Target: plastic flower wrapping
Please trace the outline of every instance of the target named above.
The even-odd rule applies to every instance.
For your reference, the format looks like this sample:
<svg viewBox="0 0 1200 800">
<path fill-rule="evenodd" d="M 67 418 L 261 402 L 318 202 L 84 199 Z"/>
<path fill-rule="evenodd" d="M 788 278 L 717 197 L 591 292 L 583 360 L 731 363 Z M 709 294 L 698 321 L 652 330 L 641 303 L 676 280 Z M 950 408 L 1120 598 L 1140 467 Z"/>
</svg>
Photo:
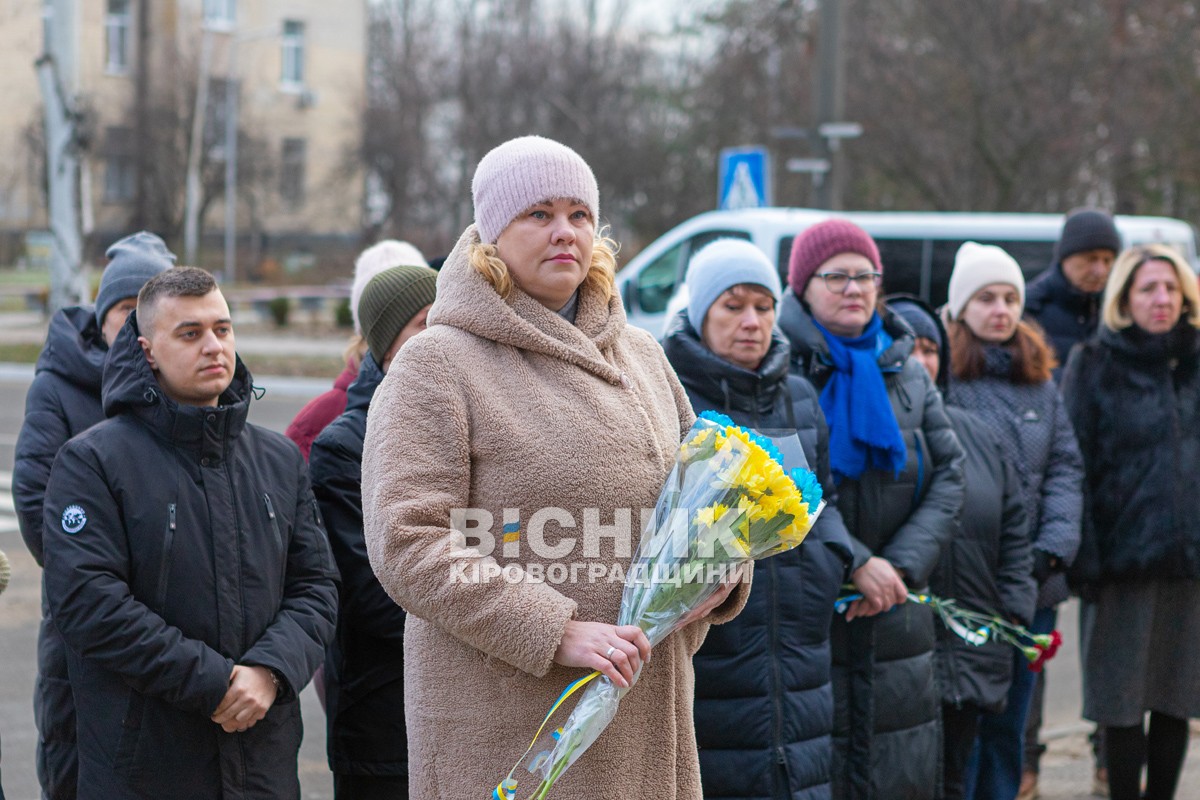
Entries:
<svg viewBox="0 0 1200 800">
<path fill-rule="evenodd" d="M 625 579 L 618 625 L 636 625 L 644 631 L 652 647 L 689 621 L 688 614 L 712 596 L 725 580 L 737 577 L 736 570 L 741 564 L 795 548 L 804 540 L 824 506 L 821 486 L 813 472 L 800 468 L 785 472 L 781 453 L 770 439 L 736 425 L 727 416 L 707 411 L 699 417 L 679 447 L 674 466 L 663 487 Z M 512 774 L 540 742 L 546 746 L 529 761 L 528 770 L 542 780 L 530 798 L 545 799 L 557 780 L 594 742 L 616 715 L 620 700 L 629 689 L 621 689 L 597 671 L 570 684 L 553 705 L 525 755 L 494 791 L 493 800 L 515 800 L 517 784 Z M 567 699 L 583 690 L 566 723 L 543 741 L 542 734 L 550 718 Z"/>
<path fill-rule="evenodd" d="M 970 644 L 980 646 L 990 641 L 1005 642 L 1019 649 L 1027 659 L 1029 671 L 1040 672 L 1047 661 L 1054 657 L 1063 642 L 1061 634 L 1056 630 L 1046 634 L 1033 634 L 1022 626 L 1005 619 L 996 613 L 977 611 L 959 606 L 954 599 L 938 597 L 930 594 L 909 592 L 907 600 L 929 606 L 936 612 L 946 628 Z M 835 611 L 843 614 L 851 603 L 861 598 L 861 594 L 853 593 L 840 596 L 835 604 Z"/>
</svg>

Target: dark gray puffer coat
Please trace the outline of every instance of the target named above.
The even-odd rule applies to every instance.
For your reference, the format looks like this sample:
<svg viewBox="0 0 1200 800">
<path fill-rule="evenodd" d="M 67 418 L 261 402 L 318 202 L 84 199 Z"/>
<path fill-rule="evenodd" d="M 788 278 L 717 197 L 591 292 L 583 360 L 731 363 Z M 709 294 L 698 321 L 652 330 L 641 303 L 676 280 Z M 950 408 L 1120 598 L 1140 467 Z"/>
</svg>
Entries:
<svg viewBox="0 0 1200 800">
<path fill-rule="evenodd" d="M 940 699 L 934 671 L 935 622 L 929 607 L 907 602 L 885 614 L 848 623 L 836 615 L 832 626 L 835 712 L 834 796 L 846 800 L 931 800 L 940 794 Z M 940 395 L 924 368 L 910 357 L 915 339 L 907 323 L 887 312 L 882 322 L 893 343 L 878 360 L 908 453 L 908 461 L 898 476 L 876 470 L 840 484 L 838 506 L 851 534 L 855 569 L 873 555 L 885 558 L 903 573 L 910 589 L 923 589 L 953 531 L 963 499 L 963 454 L 944 409 Z M 798 297 L 789 288 L 781 303 L 778 324 L 792 344 L 792 369 L 822 391 L 833 372 L 826 342 Z"/>
<path fill-rule="evenodd" d="M 13 472 L 13 496 L 22 536 L 38 564 L 43 564 L 43 499 L 55 455 L 68 440 L 105 419 L 101 403 L 102 371 L 109 351 L 92 306 L 76 306 L 59 310 L 50 321 L 47 339 L 36 366 L 35 375 L 26 396 L 25 416 L 17 441 Z M 48 600 L 43 591 L 41 621 L 38 638 L 38 674 L 34 694 L 35 723 L 38 731 L 37 772 L 44 795 L 52 800 L 71 800 L 76 796 L 77 770 L 74 702 L 68 678 L 66 647 L 51 619 Z"/>
<path fill-rule="evenodd" d="M 1057 386 L 1051 380 L 1036 384 L 1017 385 L 1008 376 L 1012 365 L 1006 349 L 993 346 L 986 350 L 986 368 L 989 374 L 971 381 L 951 381 L 948 403 L 968 409 L 995 433 L 1004 447 L 1006 458 L 1017 468 L 1021 483 L 1032 548 L 1056 556 L 1065 567 L 1073 562 L 1080 545 L 1083 467 L 1073 428 Z M 1040 586 L 1037 608 L 1051 608 L 1067 599 L 1069 592 L 1063 571 L 1050 573 Z"/>
</svg>

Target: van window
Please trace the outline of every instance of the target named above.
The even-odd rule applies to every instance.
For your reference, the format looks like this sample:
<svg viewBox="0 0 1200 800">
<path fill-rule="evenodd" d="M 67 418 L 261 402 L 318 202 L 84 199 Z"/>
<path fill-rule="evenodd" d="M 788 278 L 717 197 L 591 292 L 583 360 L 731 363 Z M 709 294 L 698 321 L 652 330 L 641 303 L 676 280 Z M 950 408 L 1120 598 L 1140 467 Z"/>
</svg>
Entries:
<svg viewBox="0 0 1200 800">
<path fill-rule="evenodd" d="M 636 294 L 638 307 L 645 313 L 660 313 L 665 311 L 676 285 L 680 262 L 686 242 L 682 242 L 668 250 L 643 268 L 636 278 Z"/>
<path fill-rule="evenodd" d="M 659 313 L 666 310 L 677 284 L 682 283 L 685 276 L 687 264 L 693 254 L 713 241 L 726 238 L 750 240 L 750 233 L 739 230 L 714 230 L 699 233 L 671 248 L 643 268 L 636 278 L 636 290 L 638 307 L 645 313 Z"/>
</svg>

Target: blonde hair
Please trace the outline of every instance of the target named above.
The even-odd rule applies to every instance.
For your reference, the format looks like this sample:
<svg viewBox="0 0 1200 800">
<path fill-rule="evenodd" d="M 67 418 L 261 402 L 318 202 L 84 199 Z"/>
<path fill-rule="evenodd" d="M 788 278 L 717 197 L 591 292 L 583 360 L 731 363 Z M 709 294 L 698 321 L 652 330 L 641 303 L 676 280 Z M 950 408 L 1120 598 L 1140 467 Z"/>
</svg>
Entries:
<svg viewBox="0 0 1200 800">
<path fill-rule="evenodd" d="M 362 361 L 368 350 L 368 344 L 364 337 L 358 334 L 354 334 L 349 340 L 347 345 L 343 353 L 343 359 L 345 363 L 356 371 L 361 367 Z"/>
<path fill-rule="evenodd" d="M 599 230 L 595 240 L 590 264 L 583 283 L 589 290 L 599 293 L 606 301 L 615 294 L 616 255 L 619 245 L 608 236 L 608 229 Z M 508 299 L 515 283 L 507 266 L 499 257 L 497 245 L 478 242 L 473 242 L 470 247 L 468 255 L 470 265 L 493 287 L 502 298 Z"/>
<path fill-rule="evenodd" d="M 1160 244 L 1148 244 L 1127 249 L 1117 259 L 1108 277 L 1102 303 L 1102 320 L 1104 325 L 1112 330 L 1117 331 L 1130 327 L 1134 323 L 1128 309 L 1128 297 L 1137 270 L 1148 261 L 1158 260 L 1167 262 L 1174 268 L 1183 296 L 1182 313 L 1193 327 L 1200 328 L 1200 288 L 1195 274 L 1177 250 L 1169 246 Z"/>
</svg>

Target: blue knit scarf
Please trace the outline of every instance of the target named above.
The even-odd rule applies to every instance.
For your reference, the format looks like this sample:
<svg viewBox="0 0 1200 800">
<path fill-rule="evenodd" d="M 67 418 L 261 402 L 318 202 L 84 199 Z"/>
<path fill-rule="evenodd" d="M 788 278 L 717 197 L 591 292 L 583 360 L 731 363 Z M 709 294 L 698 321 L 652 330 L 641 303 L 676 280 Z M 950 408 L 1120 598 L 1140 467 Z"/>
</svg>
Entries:
<svg viewBox="0 0 1200 800">
<path fill-rule="evenodd" d="M 855 338 L 839 337 L 816 323 L 827 343 L 834 373 L 820 394 L 820 405 L 826 417 L 830 432 L 830 453 L 831 469 L 837 483 L 845 478 L 858 479 L 866 469 L 888 470 L 897 476 L 907 461 L 906 446 L 888 395 L 882 372 L 877 363 L 878 356 L 892 344 L 892 339 L 883 329 L 882 319 L 876 313 L 862 334 Z"/>
</svg>

